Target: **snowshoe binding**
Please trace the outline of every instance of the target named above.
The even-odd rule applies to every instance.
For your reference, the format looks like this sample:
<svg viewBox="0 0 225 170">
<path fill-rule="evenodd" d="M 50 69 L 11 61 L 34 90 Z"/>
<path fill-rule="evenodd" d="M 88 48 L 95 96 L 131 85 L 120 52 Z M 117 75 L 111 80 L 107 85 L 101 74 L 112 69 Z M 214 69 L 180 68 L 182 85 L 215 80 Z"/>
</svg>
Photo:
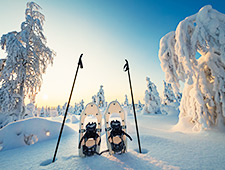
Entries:
<svg viewBox="0 0 225 170">
<path fill-rule="evenodd" d="M 100 146 L 101 142 L 101 124 L 102 116 L 97 105 L 93 103 L 89 103 L 85 108 L 80 117 L 80 121 L 79 140 L 79 145 L 78 147 L 79 151 L 79 155 L 80 157 L 91 156 L 95 154 L 99 155 Z M 84 123 L 87 116 L 91 116 L 97 118 L 97 122 L 88 122 L 85 127 Z"/>
<path fill-rule="evenodd" d="M 126 119 L 124 111 L 120 105 L 117 101 L 114 101 L 110 103 L 105 113 L 105 127 L 107 140 L 107 144 L 109 151 L 110 154 L 118 154 L 125 153 L 127 150 L 127 136 L 131 141 L 132 139 L 126 132 Z M 113 114 L 117 114 L 120 120 L 122 121 L 116 120 L 110 120 Z"/>
</svg>

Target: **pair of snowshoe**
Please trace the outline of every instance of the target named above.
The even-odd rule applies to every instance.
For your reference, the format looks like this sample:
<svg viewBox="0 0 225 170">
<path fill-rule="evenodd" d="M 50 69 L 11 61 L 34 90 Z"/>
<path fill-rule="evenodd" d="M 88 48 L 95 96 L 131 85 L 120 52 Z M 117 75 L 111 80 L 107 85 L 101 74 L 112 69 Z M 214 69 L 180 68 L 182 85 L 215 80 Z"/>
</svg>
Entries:
<svg viewBox="0 0 225 170">
<path fill-rule="evenodd" d="M 124 112 L 122 108 L 118 102 L 116 101 L 112 101 L 105 112 L 104 120 L 105 118 L 105 128 L 107 143 L 108 150 L 104 151 L 100 153 L 101 138 L 102 126 L 102 114 L 101 114 L 97 105 L 93 103 L 89 103 L 85 108 L 80 117 L 79 143 L 78 150 L 79 148 L 79 155 L 82 157 L 96 155 L 94 154 L 100 155 L 105 152 L 109 152 L 111 156 L 113 154 L 118 154 L 125 153 L 127 150 L 127 138 L 132 139 L 126 132 L 126 117 Z M 98 120 L 94 122 L 90 121 L 85 125 L 85 119 L 88 117 L 93 119 L 97 119 Z M 117 115 L 117 119 L 119 119 L 120 120 L 115 120 L 113 119 L 113 115 Z"/>
</svg>

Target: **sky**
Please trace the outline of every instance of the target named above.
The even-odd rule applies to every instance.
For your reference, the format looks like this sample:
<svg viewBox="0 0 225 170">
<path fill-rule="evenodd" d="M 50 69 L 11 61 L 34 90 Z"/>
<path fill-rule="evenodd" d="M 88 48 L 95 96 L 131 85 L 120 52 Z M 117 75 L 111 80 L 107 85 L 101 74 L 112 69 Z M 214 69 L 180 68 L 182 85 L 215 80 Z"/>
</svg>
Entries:
<svg viewBox="0 0 225 170">
<path fill-rule="evenodd" d="M 131 78 L 135 102 L 139 100 L 144 104 L 144 96 L 146 88 L 146 76 L 150 77 L 151 81 L 155 83 L 160 94 L 163 92 L 163 82 L 165 76 L 160 66 L 160 62 L 158 56 L 159 42 L 162 37 L 169 32 L 175 30 L 179 22 L 187 17 L 196 13 L 205 5 L 212 5 L 212 7 L 220 12 L 225 13 L 225 2 L 220 0 L 191 0 L 187 1 L 175 0 L 161 0 L 157 1 L 149 0 L 60 0 L 35 0 L 42 8 L 41 12 L 45 15 L 44 34 L 47 38 L 47 46 L 56 52 L 53 65 L 49 65 L 45 75 L 43 75 L 43 83 L 41 89 L 36 98 L 36 103 L 38 107 L 45 106 L 52 106 L 62 105 L 68 101 L 79 57 L 83 52 L 83 62 L 84 68 L 79 70 L 71 102 L 71 105 L 78 103 L 83 99 L 86 104 L 92 101 L 92 96 L 97 94 L 101 85 L 103 85 L 106 101 L 109 102 L 116 100 L 123 102 L 127 93 L 129 102 L 131 102 L 130 90 L 127 73 L 123 71 L 123 66 L 126 58 L 129 62 Z M 26 0 L 0 0 L 0 36 L 11 31 L 20 31 L 20 25 L 25 19 Z M 0 59 L 6 55 L 3 50 L 0 50 Z"/>
</svg>

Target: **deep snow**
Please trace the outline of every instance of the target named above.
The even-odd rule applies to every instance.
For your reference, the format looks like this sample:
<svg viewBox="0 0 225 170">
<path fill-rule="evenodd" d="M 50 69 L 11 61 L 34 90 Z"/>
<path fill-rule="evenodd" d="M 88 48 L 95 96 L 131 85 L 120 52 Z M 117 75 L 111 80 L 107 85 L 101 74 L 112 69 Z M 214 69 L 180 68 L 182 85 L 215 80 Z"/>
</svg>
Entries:
<svg viewBox="0 0 225 170">
<path fill-rule="evenodd" d="M 224 160 L 225 162 L 225 133 L 214 129 L 195 133 L 185 133 L 174 131 L 173 128 L 178 120 L 178 114 L 160 115 L 142 115 L 138 112 L 138 121 L 142 150 L 142 154 L 138 153 L 138 148 L 133 116 L 128 116 L 128 133 L 132 136 L 133 140 L 132 142 L 128 141 L 128 152 L 124 154 L 111 156 L 107 153 L 105 153 L 101 156 L 96 156 L 84 158 L 80 158 L 78 155 L 78 127 L 79 123 L 66 123 L 75 130 L 68 135 L 64 135 L 62 138 L 57 155 L 57 159 L 55 163 L 50 163 L 53 156 L 57 140 L 57 138 L 47 140 L 47 141 L 38 142 L 32 145 L 21 147 L 14 149 L 0 151 L 0 159 L 1 169 L 43 169 L 92 169 L 94 170 L 99 169 L 159 169 L 225 169 Z M 103 131 L 102 138 L 101 150 L 106 150 L 106 143 L 105 134 Z"/>
</svg>

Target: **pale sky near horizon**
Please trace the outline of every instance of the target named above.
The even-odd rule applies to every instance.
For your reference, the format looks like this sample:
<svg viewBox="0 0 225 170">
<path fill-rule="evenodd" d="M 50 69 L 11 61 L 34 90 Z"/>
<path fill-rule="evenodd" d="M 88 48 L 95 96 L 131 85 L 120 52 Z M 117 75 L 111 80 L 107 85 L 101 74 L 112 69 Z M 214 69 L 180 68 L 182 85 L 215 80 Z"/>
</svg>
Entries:
<svg viewBox="0 0 225 170">
<path fill-rule="evenodd" d="M 39 107 L 48 105 L 51 106 L 63 105 L 68 100 L 79 56 L 83 52 L 83 60 L 84 68 L 79 71 L 72 98 L 71 105 L 84 99 L 85 104 L 92 102 L 92 96 L 97 94 L 101 84 L 105 92 L 105 97 L 108 102 L 117 99 L 121 102 L 124 102 L 124 94 L 128 95 L 129 102 L 131 102 L 127 73 L 123 72 L 124 59 L 128 59 L 130 65 L 130 69 L 135 101 L 139 100 L 143 103 L 144 94 L 146 89 L 146 75 L 156 84 L 159 93 L 162 93 L 163 81 L 165 78 L 160 66 L 160 62 L 158 56 L 159 42 L 162 37 L 169 32 L 175 30 L 179 22 L 189 16 L 198 12 L 201 7 L 210 4 L 212 7 L 220 12 L 225 13 L 225 2 L 208 0 L 203 1 L 199 0 L 181 1 L 176 0 L 172 1 L 162 0 L 158 1 L 132 0 L 65 0 L 61 1 L 55 0 L 37 0 L 33 2 L 37 2 L 42 8 L 41 12 L 45 15 L 46 19 L 44 26 L 44 34 L 47 38 L 47 46 L 54 50 L 57 54 L 54 60 L 53 66 L 49 66 L 45 75 L 43 75 L 43 84 L 41 90 L 37 96 L 36 103 Z M 20 31 L 20 25 L 25 19 L 26 0 L 0 0 L 0 36 L 14 30 Z M 0 59 L 5 55 L 0 49 Z"/>
</svg>

